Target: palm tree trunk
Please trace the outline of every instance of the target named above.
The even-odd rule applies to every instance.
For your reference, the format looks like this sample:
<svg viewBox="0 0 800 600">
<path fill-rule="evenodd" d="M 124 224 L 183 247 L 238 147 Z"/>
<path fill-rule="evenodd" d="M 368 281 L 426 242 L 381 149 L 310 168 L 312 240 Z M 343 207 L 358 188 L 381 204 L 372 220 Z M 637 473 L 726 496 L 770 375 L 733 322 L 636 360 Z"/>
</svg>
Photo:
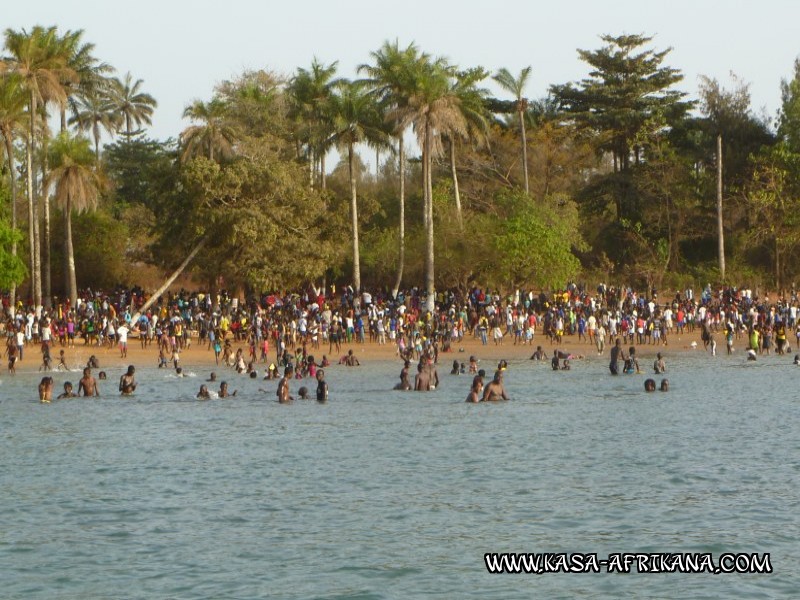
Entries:
<svg viewBox="0 0 800 600">
<path fill-rule="evenodd" d="M 72 234 L 71 213 L 71 200 L 68 195 L 66 202 L 64 211 L 65 229 L 65 250 L 67 265 L 66 282 L 66 286 L 70 301 L 70 307 L 77 307 L 77 288 Z"/>
<path fill-rule="evenodd" d="M 718 244 L 719 266 L 721 281 L 725 281 L 725 259 L 724 240 L 723 221 L 722 198 L 723 193 L 722 176 L 723 169 L 722 156 L 722 136 L 718 133 L 717 140 L 717 217 L 718 239 Z"/>
<path fill-rule="evenodd" d="M 380 149 L 376 147 L 375 154 L 376 158 L 375 173 L 375 179 L 376 183 L 378 182 L 380 171 L 379 166 L 380 168 L 379 158 L 380 160 Z"/>
<path fill-rule="evenodd" d="M 450 159 L 451 173 L 454 189 L 454 195 L 456 207 L 458 224 L 461 231 L 463 231 L 463 222 L 462 209 L 460 199 L 459 187 L 456 167 L 454 139 L 450 138 L 449 140 L 450 152 Z"/>
<path fill-rule="evenodd" d="M 60 132 L 63 133 L 67 131 L 67 126 L 66 109 L 64 105 L 60 109 Z"/>
<path fill-rule="evenodd" d="M 405 246 L 404 237 L 405 205 L 405 154 L 403 137 L 402 132 L 399 137 L 399 170 L 400 184 L 399 201 L 400 205 L 399 209 L 399 247 L 398 270 L 396 281 L 392 291 L 392 298 L 396 298 L 403 280 Z"/>
<path fill-rule="evenodd" d="M 208 241 L 208 237 L 203 237 L 186 258 L 165 282 L 134 315 L 131 322 L 136 323 L 143 312 L 144 314 L 166 291 L 169 287 L 181 274 L 198 253 L 205 245 Z M 214 296 L 213 289 L 212 290 L 212 297 Z"/>
<path fill-rule="evenodd" d="M 320 159 L 320 171 L 321 185 L 322 191 L 326 189 L 326 170 L 325 152 L 322 152 Z"/>
<path fill-rule="evenodd" d="M 11 135 L 5 135 L 6 150 L 9 169 L 11 200 L 11 226 L 13 231 L 16 232 L 17 224 L 16 199 L 16 180 L 14 172 L 14 164 L 13 145 Z M 16 283 L 12 283 L 9 292 L 9 308 L 11 317 L 15 317 L 16 299 Z M 17 257 L 17 245 L 16 236 L 12 240 L 11 252 L 13 257 Z"/>
<path fill-rule="evenodd" d="M 131 136 L 131 124 L 130 115 L 126 113 L 125 115 L 126 127 L 126 140 L 130 142 Z"/>
<path fill-rule="evenodd" d="M 434 260 L 434 234 L 433 211 L 432 185 L 431 132 L 430 121 L 427 121 L 424 139 L 425 150 L 424 153 L 424 161 L 426 166 L 425 173 L 425 183 L 427 200 L 426 247 L 426 285 L 427 297 L 426 310 L 432 313 L 435 307 L 435 283 Z"/>
<path fill-rule="evenodd" d="M 40 242 L 38 219 L 39 215 L 37 200 L 34 195 L 33 174 L 33 149 L 35 138 L 35 122 L 37 107 L 35 93 L 31 90 L 30 101 L 30 127 L 26 158 L 27 164 L 27 186 L 29 206 L 29 223 L 30 236 L 32 299 L 35 308 L 41 305 L 42 299 Z"/>
<path fill-rule="evenodd" d="M 96 121 L 93 127 L 93 134 L 95 145 L 95 163 L 99 165 L 99 141 L 100 133 L 98 125 Z"/>
<path fill-rule="evenodd" d="M 42 257 L 43 299 L 44 307 L 49 310 L 52 305 L 51 297 L 52 293 L 51 276 L 51 255 L 50 200 L 49 192 L 43 185 L 42 191 L 44 214 L 43 224 L 44 226 L 44 238 L 42 244 Z M 47 160 L 43 157 L 41 166 L 42 178 L 42 182 L 46 181 L 47 172 Z"/>
<path fill-rule="evenodd" d="M 353 239 L 353 285 L 356 293 L 360 293 L 361 288 L 360 269 L 359 244 L 358 233 L 357 192 L 356 182 L 354 170 L 354 160 L 353 145 L 351 142 L 348 147 L 348 157 L 349 173 L 351 193 L 351 208 Z"/>
<path fill-rule="evenodd" d="M 519 114 L 521 134 L 522 149 L 523 169 L 525 191 L 528 195 L 529 191 L 528 165 L 527 158 L 527 149 L 526 130 L 524 120 L 524 112 L 520 109 Z"/>
</svg>

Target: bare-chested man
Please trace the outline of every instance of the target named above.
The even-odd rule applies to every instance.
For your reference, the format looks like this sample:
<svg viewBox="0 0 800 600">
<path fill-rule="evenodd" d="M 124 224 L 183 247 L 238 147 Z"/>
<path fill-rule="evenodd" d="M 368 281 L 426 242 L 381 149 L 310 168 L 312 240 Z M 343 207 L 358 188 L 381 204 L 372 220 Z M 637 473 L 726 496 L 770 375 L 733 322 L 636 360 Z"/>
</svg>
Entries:
<svg viewBox="0 0 800 600">
<path fill-rule="evenodd" d="M 284 375 L 278 385 L 277 391 L 278 403 L 289 403 L 293 401 L 293 397 L 289 393 L 289 381 L 291 380 L 293 373 L 293 368 L 287 366 L 284 371 Z"/>
<path fill-rule="evenodd" d="M 119 384 L 119 390 L 122 395 L 131 395 L 135 390 L 137 385 L 134 378 L 135 369 L 132 365 L 128 367 L 127 373 L 121 376 Z"/>
<path fill-rule="evenodd" d="M 482 401 L 487 401 L 508 400 L 508 397 L 505 391 L 502 380 L 502 372 L 498 370 L 495 374 L 493 381 L 486 386 L 484 390 Z"/>
<path fill-rule="evenodd" d="M 79 383 L 78 392 L 78 396 L 82 395 L 86 397 L 91 396 L 99 396 L 99 391 L 96 380 L 92 377 L 90 368 L 86 367 L 83 371 L 83 376 Z"/>
</svg>

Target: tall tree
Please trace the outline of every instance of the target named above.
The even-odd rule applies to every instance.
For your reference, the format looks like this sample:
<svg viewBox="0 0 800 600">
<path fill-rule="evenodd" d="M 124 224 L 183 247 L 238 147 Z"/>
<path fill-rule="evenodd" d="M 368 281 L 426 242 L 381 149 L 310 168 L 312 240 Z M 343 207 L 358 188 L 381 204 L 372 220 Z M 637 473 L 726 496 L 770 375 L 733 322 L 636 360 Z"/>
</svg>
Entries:
<svg viewBox="0 0 800 600">
<path fill-rule="evenodd" d="M 5 33 L 5 48 L 10 54 L 7 64 L 22 78 L 28 93 L 29 107 L 29 132 L 26 151 L 27 191 L 28 196 L 31 249 L 32 295 L 34 304 L 38 306 L 42 304 L 41 255 L 38 206 L 34 193 L 34 174 L 33 157 L 37 135 L 37 120 L 40 104 L 51 101 L 61 104 L 66 103 L 66 93 L 63 85 L 64 81 L 76 79 L 76 74 L 68 64 L 68 57 L 54 27 L 46 28 L 37 25 L 30 32 L 7 29 Z"/>
<path fill-rule="evenodd" d="M 631 189 L 630 165 L 638 165 L 643 157 L 643 151 L 639 136 L 653 120 L 663 121 L 667 127 L 683 117 L 693 104 L 681 100 L 686 94 L 669 88 L 684 79 L 681 71 L 662 65 L 671 48 L 659 52 L 642 48 L 653 39 L 642 35 L 627 35 L 617 36 L 603 35 L 601 39 L 607 44 L 597 51 L 578 50 L 579 57 L 591 67 L 588 77 L 579 83 L 552 86 L 551 90 L 566 114 L 581 129 L 593 136 L 599 153 L 609 153 L 612 159 L 614 174 L 605 181 L 614 187 L 613 197 L 617 221 L 637 215 L 639 199 Z"/>
<path fill-rule="evenodd" d="M 126 140 L 130 140 L 132 136 L 140 133 L 142 124 L 151 125 L 153 112 L 157 105 L 157 101 L 149 94 L 142 91 L 143 80 L 139 79 L 134 81 L 129 71 L 122 80 L 115 78 L 111 81 L 110 92 L 110 103 L 124 123 Z M 137 129 L 133 129 L 134 125 Z"/>
<path fill-rule="evenodd" d="M 16 175 L 14 156 L 14 140 L 20 135 L 24 135 L 26 119 L 25 109 L 27 105 L 27 96 L 20 77 L 14 74 L 0 76 L 0 135 L 3 139 L 9 176 L 9 187 L 11 195 L 11 228 L 14 233 L 11 238 L 11 258 L 17 258 L 17 248 Z M 10 303 L 11 314 L 14 314 L 16 302 L 16 281 L 12 281 L 10 289 Z"/>
<path fill-rule="evenodd" d="M 486 141 L 488 124 L 486 118 L 485 100 L 488 95 L 488 90 L 478 87 L 478 83 L 485 79 L 489 75 L 482 67 L 456 72 L 452 85 L 452 91 L 458 101 L 458 107 L 463 117 L 465 126 L 463 130 L 456 129 L 447 134 L 450 158 L 450 166 L 459 228 L 463 231 L 463 219 L 456 163 L 456 144 L 459 138 L 466 141 Z M 526 194 L 527 192 L 527 168 L 526 170 Z"/>
<path fill-rule="evenodd" d="M 779 111 L 778 128 L 778 135 L 788 146 L 794 152 L 800 152 L 800 57 L 794 61 L 793 77 L 789 80 L 781 80 L 781 107 Z"/>
<path fill-rule="evenodd" d="M 71 306 L 77 306 L 77 287 L 72 232 L 72 212 L 79 213 L 96 209 L 101 189 L 101 178 L 95 167 L 95 158 L 90 148 L 89 141 L 84 138 L 71 136 L 67 133 L 62 133 L 51 143 L 49 161 L 51 169 L 45 182 L 45 187 L 53 189 L 55 202 L 61 209 L 64 215 L 65 230 L 64 234 L 65 252 L 67 259 L 67 269 L 65 275 L 65 286 L 69 295 Z"/>
<path fill-rule="evenodd" d="M 350 186 L 353 251 L 353 286 L 358 291 L 361 285 L 358 221 L 357 181 L 354 165 L 355 156 L 354 151 L 356 145 L 366 142 L 374 147 L 389 146 L 389 136 L 384 126 L 384 122 L 375 97 L 371 95 L 364 85 L 358 82 L 341 81 L 337 86 L 338 93 L 332 99 L 334 134 L 338 147 L 347 150 L 348 169 Z"/>
<path fill-rule="evenodd" d="M 418 85 L 406 106 L 399 109 L 397 113 L 398 122 L 402 124 L 412 124 L 422 151 L 422 164 L 424 220 L 426 234 L 425 275 L 427 297 L 425 309 L 433 313 L 435 303 L 435 265 L 433 201 L 432 166 L 434 157 L 440 157 L 443 152 L 442 137 L 447 136 L 463 135 L 467 128 L 464 117 L 460 109 L 460 100 L 453 90 L 452 80 L 456 70 L 443 59 L 426 60 L 418 73 Z"/>
<path fill-rule="evenodd" d="M 422 67 L 427 59 L 413 43 L 404 48 L 399 47 L 399 43 L 396 39 L 393 43 L 386 41 L 380 49 L 369 54 L 374 64 L 361 64 L 358 70 L 367 76 L 364 81 L 378 98 L 386 119 L 393 124 L 393 133 L 397 140 L 398 150 L 399 196 L 399 226 L 398 230 L 399 246 L 397 273 L 392 291 L 392 297 L 396 297 L 402 282 L 405 260 L 405 208 L 406 158 L 404 138 L 408 125 L 400 117 L 407 108 L 410 98 L 416 93 Z"/>
<path fill-rule="evenodd" d="M 327 66 L 314 57 L 310 69 L 299 68 L 287 87 L 292 103 L 290 114 L 294 121 L 299 140 L 305 144 L 310 176 L 311 186 L 318 179 L 322 188 L 326 188 L 325 169 L 325 158 L 333 143 L 334 136 L 331 112 L 334 89 L 342 81 L 334 78 L 339 64 L 335 61 Z"/>
<path fill-rule="evenodd" d="M 747 174 L 750 169 L 749 155 L 757 150 L 771 138 L 764 124 L 759 123 L 751 114 L 749 85 L 731 73 L 733 84 L 732 89 L 724 89 L 716 79 L 704 76 L 700 77 L 700 87 L 701 109 L 706 119 L 705 123 L 707 131 L 715 147 L 714 157 L 717 177 L 716 182 L 717 235 L 718 247 L 718 263 L 721 279 L 725 279 L 725 259 L 723 199 L 726 189 L 731 187 L 738 188 L 746 184 L 750 178 Z"/>
<path fill-rule="evenodd" d="M 524 96 L 524 90 L 527 85 L 532 70 L 529 65 L 521 70 L 519 76 L 515 78 L 506 68 L 502 68 L 495 74 L 494 79 L 502 88 L 512 94 L 515 99 L 515 107 L 517 114 L 518 112 L 521 141 L 523 174 L 524 178 L 524 188 L 527 195 L 529 192 L 529 186 L 526 131 L 525 120 L 525 114 L 528 108 L 528 100 Z"/>
<path fill-rule="evenodd" d="M 228 158 L 234 154 L 234 145 L 238 137 L 237 130 L 226 121 L 227 112 L 225 102 L 215 98 L 206 103 L 198 100 L 184 109 L 183 117 L 199 124 L 186 128 L 180 135 L 181 153 L 181 159 L 185 161 L 198 156 L 204 156 L 213 161 Z"/>
</svg>

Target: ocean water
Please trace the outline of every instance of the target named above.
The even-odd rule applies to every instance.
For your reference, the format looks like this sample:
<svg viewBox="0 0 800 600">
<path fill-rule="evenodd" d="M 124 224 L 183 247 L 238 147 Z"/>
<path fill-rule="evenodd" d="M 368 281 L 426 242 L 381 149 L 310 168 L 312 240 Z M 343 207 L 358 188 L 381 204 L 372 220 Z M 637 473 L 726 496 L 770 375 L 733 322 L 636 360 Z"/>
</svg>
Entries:
<svg viewBox="0 0 800 600">
<path fill-rule="evenodd" d="M 184 367 L 195 375 L 180 380 L 156 369 L 137 369 L 138 391 L 131 399 L 113 393 L 120 373 L 110 369 L 99 400 L 75 399 L 40 406 L 35 396 L 39 374 L 3 376 L 0 385 L 0 598 L 238 598 L 319 599 L 448 598 L 790 598 L 800 596 L 800 369 L 787 357 L 766 357 L 748 365 L 741 356 L 712 358 L 699 353 L 667 358 L 671 392 L 644 394 L 642 375 L 610 377 L 606 359 L 576 360 L 570 372 L 552 372 L 547 364 L 512 361 L 505 377 L 511 402 L 465 405 L 471 376 L 449 376 L 448 358 L 440 368 L 440 389 L 427 394 L 391 391 L 401 366 L 393 361 L 327 369 L 331 402 L 298 401 L 289 406 L 274 403 L 277 383 L 227 376 L 236 398 L 201 402 L 193 399 L 208 370 Z M 771 553 L 772 574 L 589 573 L 488 574 L 483 555 L 492 552 L 649 552 Z M 54 374 L 58 391 L 67 374 Z"/>
</svg>

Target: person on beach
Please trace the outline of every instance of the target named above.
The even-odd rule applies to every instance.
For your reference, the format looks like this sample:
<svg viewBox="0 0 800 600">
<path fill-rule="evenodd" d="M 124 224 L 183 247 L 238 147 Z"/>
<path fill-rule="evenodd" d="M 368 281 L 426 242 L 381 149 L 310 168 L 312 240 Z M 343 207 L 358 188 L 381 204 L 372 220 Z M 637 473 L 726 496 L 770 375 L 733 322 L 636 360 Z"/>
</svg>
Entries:
<svg viewBox="0 0 800 600">
<path fill-rule="evenodd" d="M 323 369 L 319 369 L 316 374 L 317 385 L 316 392 L 316 398 L 319 403 L 327 402 L 328 398 L 328 386 L 325 380 L 325 373 Z"/>
<path fill-rule="evenodd" d="M 82 391 L 83 397 L 95 396 L 99 396 L 99 389 L 96 381 L 91 374 L 91 368 L 87 367 L 83 371 L 83 376 L 79 382 L 78 395 L 80 396 Z"/>
<path fill-rule="evenodd" d="M 276 393 L 279 403 L 290 403 L 294 398 L 289 394 L 289 381 L 291 380 L 293 373 L 292 367 L 288 366 L 284 370 L 284 375 L 279 382 Z"/>
<path fill-rule="evenodd" d="M 63 387 L 64 391 L 56 398 L 58 399 L 74 398 L 78 396 L 73 392 L 73 386 L 70 381 L 65 382 Z"/>
<path fill-rule="evenodd" d="M 119 391 L 125 396 L 132 395 L 137 386 L 134 376 L 135 370 L 135 366 L 131 365 L 127 368 L 127 373 L 121 376 L 119 384 Z"/>
<path fill-rule="evenodd" d="M 41 403 L 50 403 L 52 399 L 53 377 L 43 377 L 38 387 L 39 399 Z"/>
<path fill-rule="evenodd" d="M 491 401 L 508 400 L 508 397 L 504 388 L 502 377 L 502 371 L 496 371 L 492 382 L 487 385 L 484 390 L 482 401 Z"/>
</svg>

